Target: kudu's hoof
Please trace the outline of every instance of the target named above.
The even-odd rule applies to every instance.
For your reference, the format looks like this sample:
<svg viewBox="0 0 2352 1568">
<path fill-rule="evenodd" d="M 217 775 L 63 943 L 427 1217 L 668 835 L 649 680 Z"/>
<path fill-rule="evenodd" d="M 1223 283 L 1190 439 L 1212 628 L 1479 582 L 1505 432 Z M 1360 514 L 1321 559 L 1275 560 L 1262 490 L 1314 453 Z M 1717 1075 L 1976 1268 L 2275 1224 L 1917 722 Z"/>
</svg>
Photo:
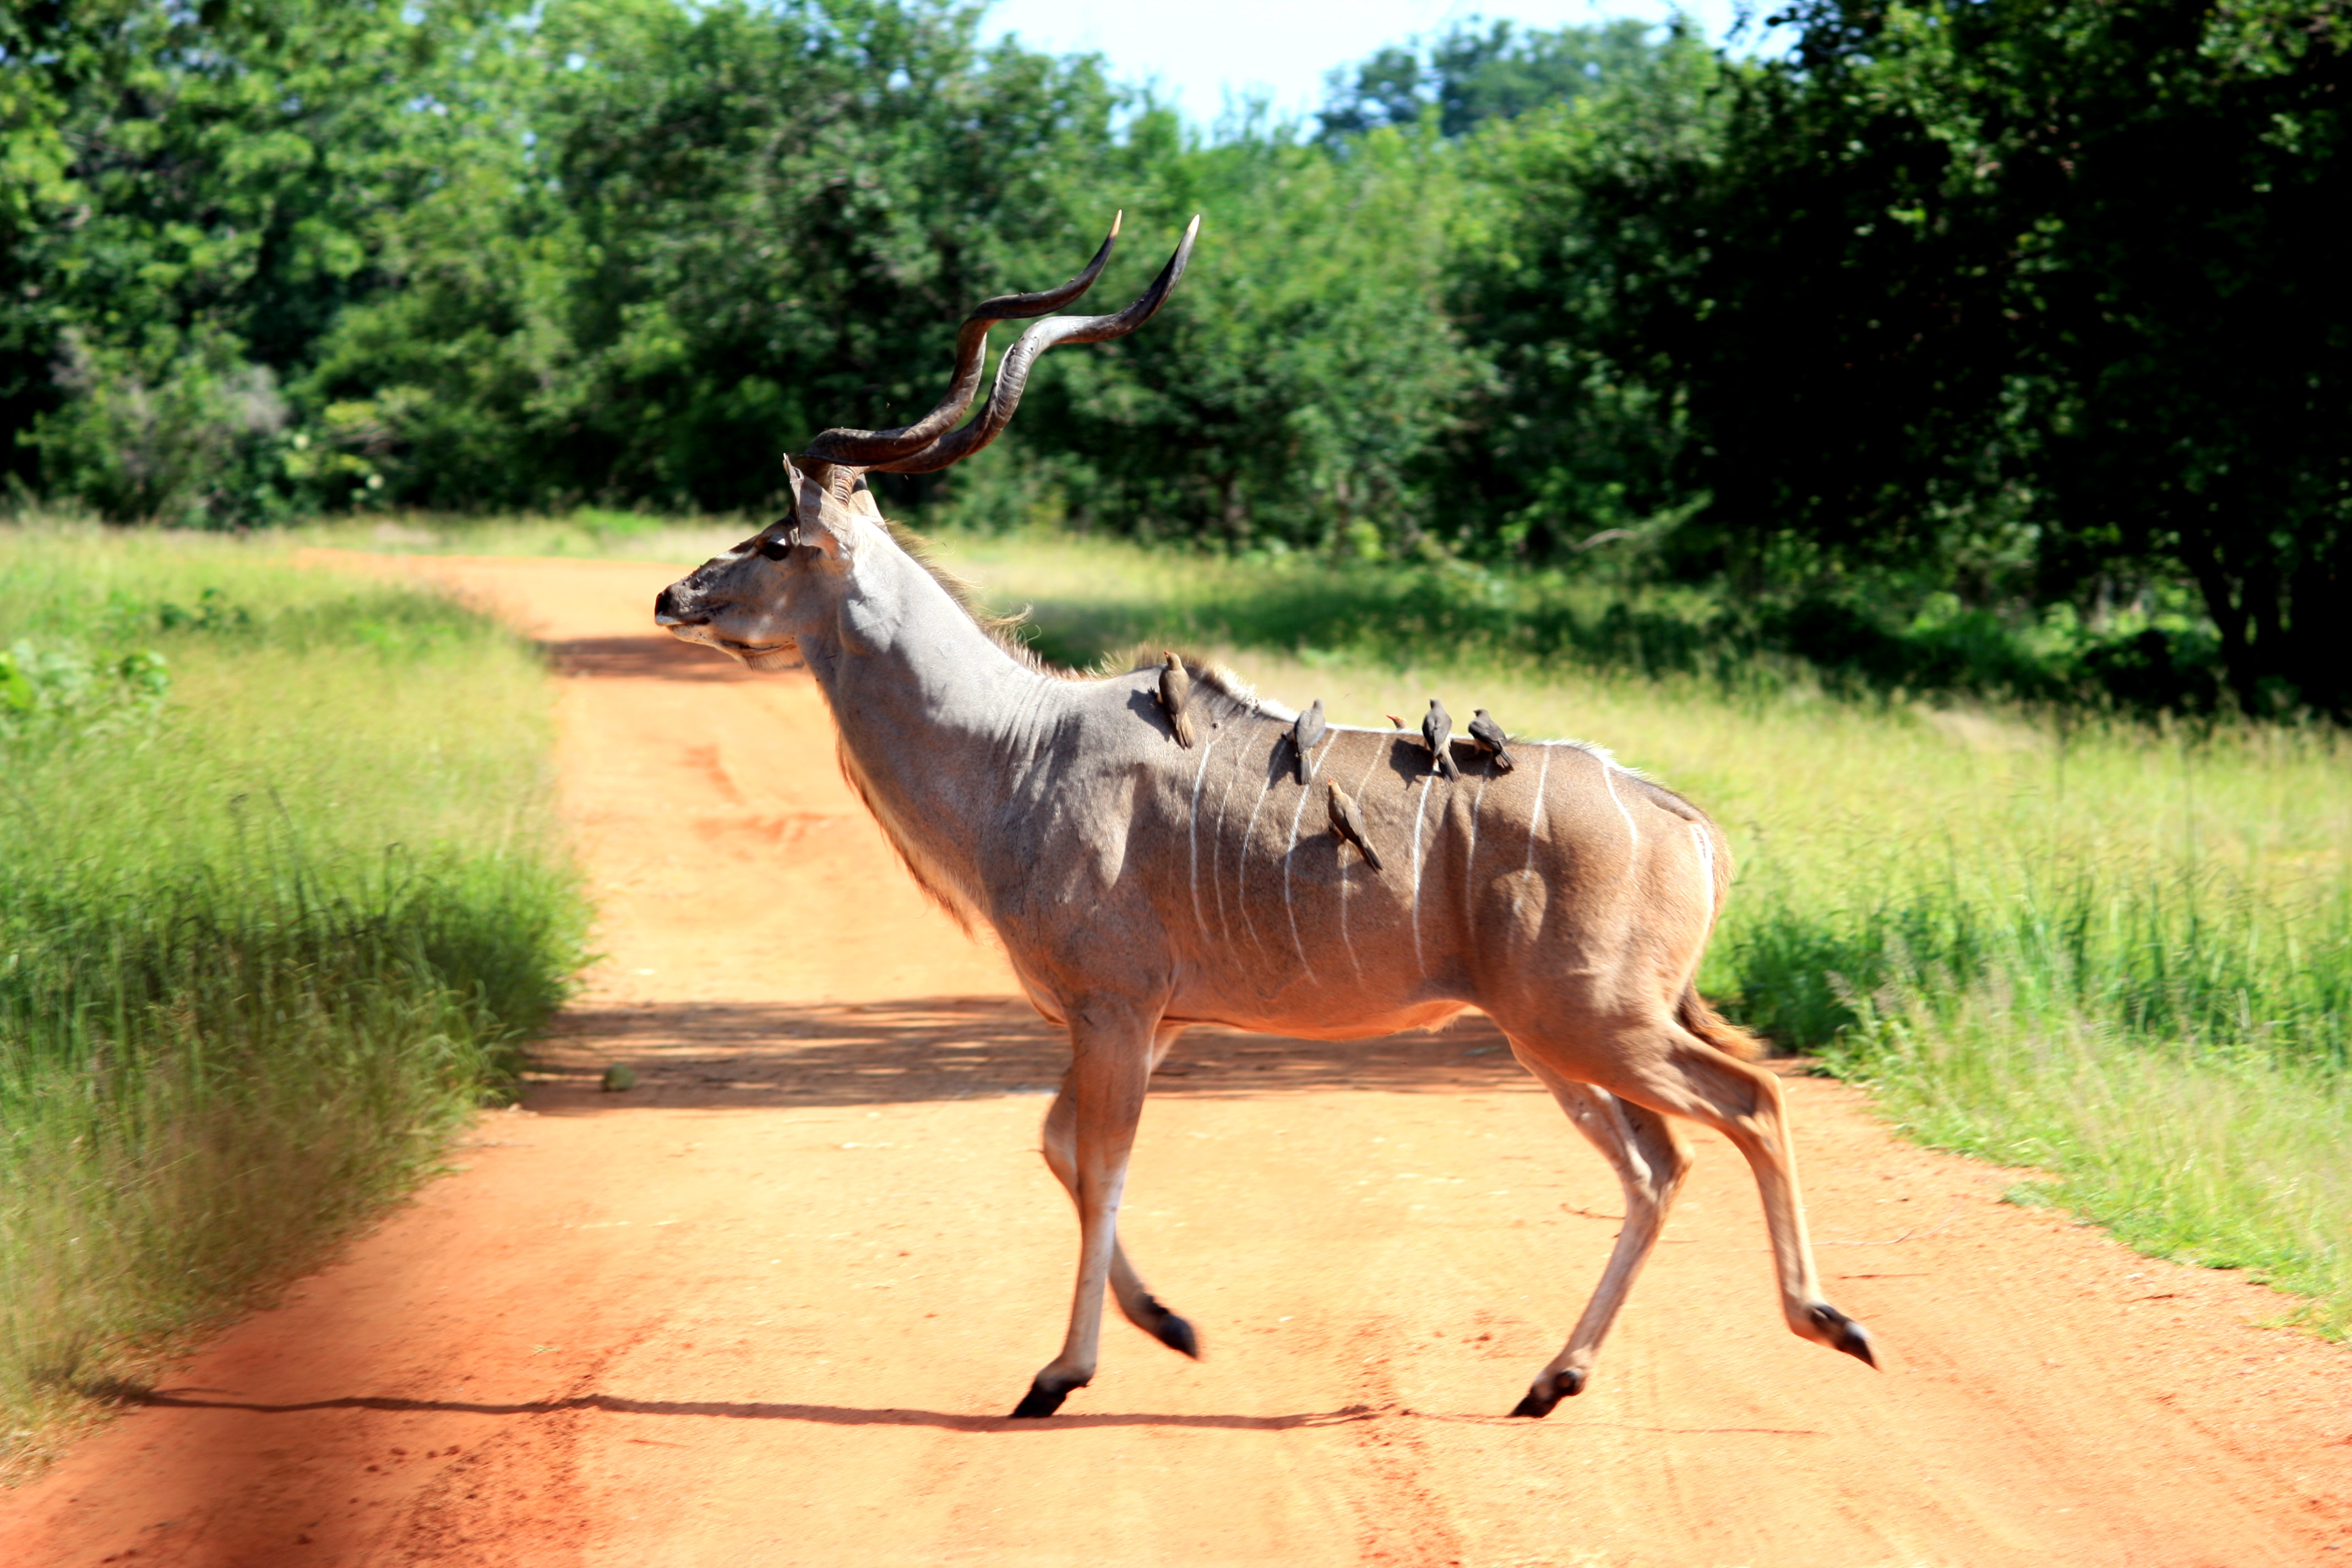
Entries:
<svg viewBox="0 0 2352 1568">
<path fill-rule="evenodd" d="M 1150 1331 L 1160 1342 L 1192 1359 L 1199 1360 L 1201 1354 L 1197 1334 L 1193 1327 L 1187 1320 L 1162 1309 L 1156 1323 Z"/>
<path fill-rule="evenodd" d="M 1569 1369 L 1538 1380 L 1510 1413 L 1510 1416 L 1539 1419 L 1548 1415 L 1561 1399 L 1580 1394 L 1586 1383 L 1586 1373 L 1580 1370 Z"/>
<path fill-rule="evenodd" d="M 1071 1391 L 1070 1387 L 1055 1388 L 1041 1379 L 1034 1381 L 1012 1415 L 1010 1418 L 1034 1419 L 1050 1416 L 1056 1413 Z"/>
<path fill-rule="evenodd" d="M 1832 1307 L 1822 1303 L 1810 1309 L 1810 1316 L 1813 1324 L 1827 1334 L 1831 1347 L 1853 1356 L 1875 1369 L 1877 1365 L 1869 1336 L 1861 1325 Z"/>
</svg>

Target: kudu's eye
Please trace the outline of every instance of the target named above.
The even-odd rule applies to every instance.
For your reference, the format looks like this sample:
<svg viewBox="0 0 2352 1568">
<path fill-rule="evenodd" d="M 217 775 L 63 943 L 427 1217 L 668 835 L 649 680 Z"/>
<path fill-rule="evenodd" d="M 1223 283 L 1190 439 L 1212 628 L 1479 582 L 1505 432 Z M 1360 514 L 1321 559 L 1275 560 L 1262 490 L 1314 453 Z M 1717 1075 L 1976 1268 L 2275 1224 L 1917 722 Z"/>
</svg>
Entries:
<svg viewBox="0 0 2352 1568">
<path fill-rule="evenodd" d="M 787 558 L 793 542 L 789 536 L 775 536 L 761 539 L 757 546 L 757 553 L 763 558 L 772 562 L 782 562 Z"/>
</svg>

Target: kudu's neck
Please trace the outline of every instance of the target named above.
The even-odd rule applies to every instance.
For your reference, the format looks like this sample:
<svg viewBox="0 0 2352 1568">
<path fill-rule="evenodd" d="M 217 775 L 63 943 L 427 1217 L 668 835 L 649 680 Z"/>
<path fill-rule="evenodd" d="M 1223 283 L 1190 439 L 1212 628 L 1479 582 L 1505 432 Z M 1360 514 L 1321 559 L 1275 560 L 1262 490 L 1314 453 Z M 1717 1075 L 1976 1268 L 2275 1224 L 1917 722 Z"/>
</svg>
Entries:
<svg viewBox="0 0 2352 1568">
<path fill-rule="evenodd" d="M 803 658 L 828 700 L 851 765 L 884 826 L 923 876 L 936 871 L 961 889 L 975 889 L 974 855 L 992 822 L 997 820 L 1034 749 L 1032 738 L 1045 731 L 1056 683 L 1022 664 L 980 627 L 932 577 L 911 559 L 896 552 L 866 569 L 828 628 L 800 637 Z"/>
</svg>

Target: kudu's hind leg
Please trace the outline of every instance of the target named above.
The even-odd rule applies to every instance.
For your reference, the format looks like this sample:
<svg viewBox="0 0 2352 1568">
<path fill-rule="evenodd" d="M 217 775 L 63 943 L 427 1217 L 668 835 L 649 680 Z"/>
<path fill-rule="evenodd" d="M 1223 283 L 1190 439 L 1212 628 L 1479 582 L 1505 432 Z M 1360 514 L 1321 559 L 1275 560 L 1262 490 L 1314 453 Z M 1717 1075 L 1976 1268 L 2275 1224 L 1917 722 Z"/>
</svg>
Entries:
<svg viewBox="0 0 2352 1568">
<path fill-rule="evenodd" d="M 1151 1294 L 1125 1253 L 1123 1244 L 1114 1242 L 1108 1286 L 1124 1316 L 1136 1326 L 1180 1352 L 1197 1359 L 1200 1353 L 1197 1334 L 1189 1321 L 1169 1310 Z M 1076 1149 L 1076 1103 L 1072 1094 L 1070 1076 L 1066 1074 L 1064 1083 L 1046 1116 L 1043 1134 L 1043 1152 L 1049 1167 L 1076 1204 L 1078 1199 Z M 1172 1026 L 1154 1032 L 1150 1066 L 1155 1070 L 1185 1026 Z"/>
<path fill-rule="evenodd" d="M 1692 1161 L 1686 1148 L 1669 1119 L 1591 1086 L 1571 1081 L 1523 1054 L 1521 1060 L 1547 1085 L 1572 1123 L 1602 1153 L 1621 1179 L 1625 1216 L 1602 1277 L 1562 1351 L 1544 1368 L 1510 1415 L 1538 1418 L 1547 1415 L 1561 1399 L 1581 1392 L 1605 1337 L 1652 1250 Z"/>
<path fill-rule="evenodd" d="M 1793 1333 L 1876 1365 L 1869 1335 L 1860 1325 L 1823 1300 L 1812 1256 L 1779 1080 L 1769 1071 L 1720 1052 L 1675 1024 L 1662 1022 L 1610 1055 L 1595 1079 L 1610 1092 L 1663 1113 L 1694 1120 L 1724 1134 L 1745 1155 L 1759 1186 L 1773 1252 L 1785 1320 Z"/>
<path fill-rule="evenodd" d="M 1040 1418 L 1054 1414 L 1070 1392 L 1089 1383 L 1098 1362 L 1102 1299 L 1117 1251 L 1116 1222 L 1126 1172 L 1149 1081 L 1151 1035 L 1156 1021 L 1118 1007 L 1097 1009 L 1080 1006 L 1070 1010 L 1074 1058 L 1060 1097 L 1070 1103 L 1072 1184 L 1081 1231 L 1080 1258 L 1066 1339 L 1060 1354 L 1039 1372 L 1012 1415 Z"/>
</svg>

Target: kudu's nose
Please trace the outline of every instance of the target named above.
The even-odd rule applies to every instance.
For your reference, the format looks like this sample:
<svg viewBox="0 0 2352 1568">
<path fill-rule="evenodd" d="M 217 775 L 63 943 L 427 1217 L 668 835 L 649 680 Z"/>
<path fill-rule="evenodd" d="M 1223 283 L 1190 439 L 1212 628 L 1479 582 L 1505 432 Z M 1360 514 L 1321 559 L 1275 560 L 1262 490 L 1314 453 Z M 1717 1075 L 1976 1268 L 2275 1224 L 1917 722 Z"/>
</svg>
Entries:
<svg viewBox="0 0 2352 1568">
<path fill-rule="evenodd" d="M 661 591 L 655 601 L 654 613 L 656 623 L 664 626 L 686 624 L 688 618 L 681 610 L 675 584 Z"/>
</svg>

